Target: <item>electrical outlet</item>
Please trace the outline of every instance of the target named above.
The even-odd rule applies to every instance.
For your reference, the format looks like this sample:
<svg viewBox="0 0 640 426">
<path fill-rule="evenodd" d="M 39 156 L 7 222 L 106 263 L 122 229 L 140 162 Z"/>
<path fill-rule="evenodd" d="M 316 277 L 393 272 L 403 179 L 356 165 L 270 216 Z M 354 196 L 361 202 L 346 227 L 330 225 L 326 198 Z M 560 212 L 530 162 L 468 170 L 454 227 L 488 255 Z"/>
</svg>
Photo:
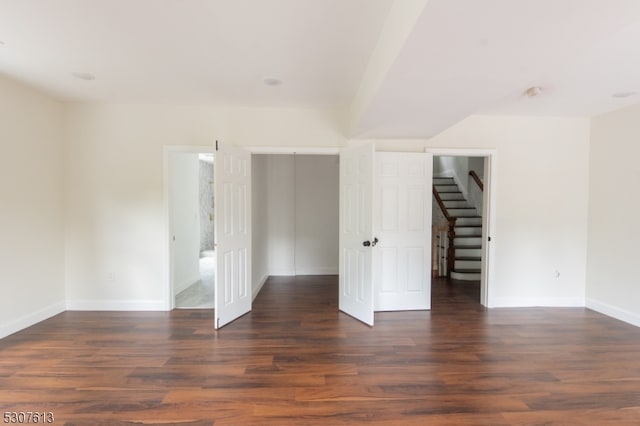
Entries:
<svg viewBox="0 0 640 426">
<path fill-rule="evenodd" d="M 115 273 L 113 272 L 109 272 L 107 275 L 107 282 L 114 282 L 115 280 Z"/>
</svg>

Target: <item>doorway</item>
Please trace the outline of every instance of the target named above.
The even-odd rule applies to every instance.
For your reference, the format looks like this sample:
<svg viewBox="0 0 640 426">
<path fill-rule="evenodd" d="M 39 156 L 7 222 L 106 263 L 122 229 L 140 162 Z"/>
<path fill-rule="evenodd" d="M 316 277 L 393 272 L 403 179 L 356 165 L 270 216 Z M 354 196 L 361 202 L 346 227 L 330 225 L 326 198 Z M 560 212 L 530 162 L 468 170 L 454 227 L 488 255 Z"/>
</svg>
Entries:
<svg viewBox="0 0 640 426">
<path fill-rule="evenodd" d="M 492 307 L 490 287 L 492 260 L 495 247 L 491 239 L 495 214 L 496 152 L 492 150 L 476 149 L 448 149 L 427 149 L 434 157 L 434 186 L 440 188 L 441 198 L 447 198 L 451 201 L 438 200 L 434 191 L 433 220 L 434 236 L 440 236 L 434 242 L 434 255 L 433 262 L 435 281 L 446 286 L 454 280 L 460 291 L 486 307 Z M 449 237 L 447 222 L 443 212 L 447 209 L 457 219 L 453 242 Z"/>
<path fill-rule="evenodd" d="M 339 170 L 338 155 L 276 154 L 252 154 L 253 180 L 253 263 L 256 274 L 254 281 L 262 282 L 267 276 L 338 275 L 338 188 Z"/>
<path fill-rule="evenodd" d="M 172 301 L 175 308 L 210 309 L 214 307 L 214 295 L 216 259 L 214 221 L 214 158 L 211 152 L 170 152 L 168 158 L 170 242 L 170 274 Z"/>
</svg>

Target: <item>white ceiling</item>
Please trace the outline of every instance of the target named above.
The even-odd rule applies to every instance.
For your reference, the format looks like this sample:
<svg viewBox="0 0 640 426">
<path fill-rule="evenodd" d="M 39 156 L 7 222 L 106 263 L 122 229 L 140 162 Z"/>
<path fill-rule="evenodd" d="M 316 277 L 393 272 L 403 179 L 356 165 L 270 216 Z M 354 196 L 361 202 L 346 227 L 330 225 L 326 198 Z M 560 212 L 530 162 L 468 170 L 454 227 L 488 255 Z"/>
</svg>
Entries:
<svg viewBox="0 0 640 426">
<path fill-rule="evenodd" d="M 0 0 L 0 73 L 45 91 L 64 101 L 95 102 L 209 104 L 213 105 L 332 108 L 349 110 L 373 54 L 394 0 Z M 431 137 L 473 113 L 533 115 L 589 116 L 640 102 L 640 0 L 429 0 L 354 129 L 357 137 Z M 533 99 L 523 95 L 525 88 L 537 85 L 543 92 Z M 97 77 L 92 81 L 82 81 L 70 75 L 74 72 L 89 72 Z M 273 76 L 284 82 L 275 88 L 263 84 L 262 78 Z M 614 92 L 639 92 L 629 98 L 613 98 Z"/>
<path fill-rule="evenodd" d="M 0 0 L 0 38 L 5 44 L 0 49 L 0 72 L 42 89 L 63 100 L 98 102 L 187 103 L 248 106 L 340 107 L 351 102 L 391 4 L 390 0 Z M 72 72 L 89 72 L 97 77 L 89 83 L 72 77 Z M 263 85 L 263 77 L 276 77 L 284 82 L 278 88 Z"/>
</svg>

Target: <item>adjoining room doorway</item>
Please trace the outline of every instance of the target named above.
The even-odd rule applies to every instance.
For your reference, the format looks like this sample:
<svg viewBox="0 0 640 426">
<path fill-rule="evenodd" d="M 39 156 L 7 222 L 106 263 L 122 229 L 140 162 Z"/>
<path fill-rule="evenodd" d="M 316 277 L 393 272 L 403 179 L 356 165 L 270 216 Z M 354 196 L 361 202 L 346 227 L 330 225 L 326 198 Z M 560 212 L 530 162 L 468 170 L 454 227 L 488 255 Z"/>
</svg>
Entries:
<svg viewBox="0 0 640 426">
<path fill-rule="evenodd" d="M 434 155 L 434 170 L 433 177 L 434 191 L 433 214 L 434 255 L 433 259 L 434 281 L 441 287 L 438 291 L 450 292 L 454 290 L 450 284 L 456 284 L 460 291 L 486 307 L 492 307 L 490 287 L 493 254 L 495 247 L 490 237 L 494 228 L 493 222 L 495 217 L 496 155 L 495 150 L 475 149 L 443 149 L 430 148 L 426 150 Z M 455 229 L 450 229 L 451 218 L 455 219 Z"/>
<path fill-rule="evenodd" d="M 433 156 L 433 194 L 435 201 L 433 205 L 433 242 L 434 253 L 432 260 L 434 284 L 446 287 L 449 293 L 459 293 L 480 304 L 480 283 L 483 264 L 482 253 L 483 191 L 485 158 L 481 157 L 461 156 Z"/>
<path fill-rule="evenodd" d="M 170 275 L 173 305 L 175 308 L 210 309 L 214 307 L 215 270 L 216 264 L 214 216 L 214 157 L 212 153 L 184 152 L 169 152 L 169 178 L 170 258 Z"/>
</svg>

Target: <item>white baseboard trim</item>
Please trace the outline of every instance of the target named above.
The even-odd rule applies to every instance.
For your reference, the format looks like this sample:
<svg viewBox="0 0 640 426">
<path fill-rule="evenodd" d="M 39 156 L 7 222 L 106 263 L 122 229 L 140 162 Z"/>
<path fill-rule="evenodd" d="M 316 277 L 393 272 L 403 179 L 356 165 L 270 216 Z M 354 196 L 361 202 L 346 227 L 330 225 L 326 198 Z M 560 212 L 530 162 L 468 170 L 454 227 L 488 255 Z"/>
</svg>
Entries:
<svg viewBox="0 0 640 426">
<path fill-rule="evenodd" d="M 592 299 L 587 298 L 586 303 L 586 307 L 590 309 L 611 317 L 638 327 L 640 327 L 640 314 L 636 313 L 611 305 L 607 303 Z"/>
<path fill-rule="evenodd" d="M 338 275 L 338 269 L 334 267 L 320 267 L 318 268 L 313 268 L 296 270 L 296 275 Z"/>
<path fill-rule="evenodd" d="M 66 306 L 67 310 L 72 311 L 166 311 L 167 307 L 164 300 L 68 300 Z"/>
<path fill-rule="evenodd" d="M 533 307 L 585 307 L 585 300 L 581 298 L 493 298 L 490 302 L 489 308 Z"/>
<path fill-rule="evenodd" d="M 265 283 L 269 277 L 269 275 L 265 275 L 259 282 L 257 286 L 253 289 L 252 296 L 252 301 L 255 300 L 255 299 L 261 290 Z"/>
<path fill-rule="evenodd" d="M 287 269 L 288 270 L 279 270 L 271 271 L 269 272 L 269 276 L 294 276 L 296 275 L 296 271 Z"/>
<path fill-rule="evenodd" d="M 60 302 L 44 308 L 11 321 L 9 323 L 0 325 L 0 339 L 10 335 L 27 328 L 38 323 L 65 311 L 65 302 Z"/>
</svg>

